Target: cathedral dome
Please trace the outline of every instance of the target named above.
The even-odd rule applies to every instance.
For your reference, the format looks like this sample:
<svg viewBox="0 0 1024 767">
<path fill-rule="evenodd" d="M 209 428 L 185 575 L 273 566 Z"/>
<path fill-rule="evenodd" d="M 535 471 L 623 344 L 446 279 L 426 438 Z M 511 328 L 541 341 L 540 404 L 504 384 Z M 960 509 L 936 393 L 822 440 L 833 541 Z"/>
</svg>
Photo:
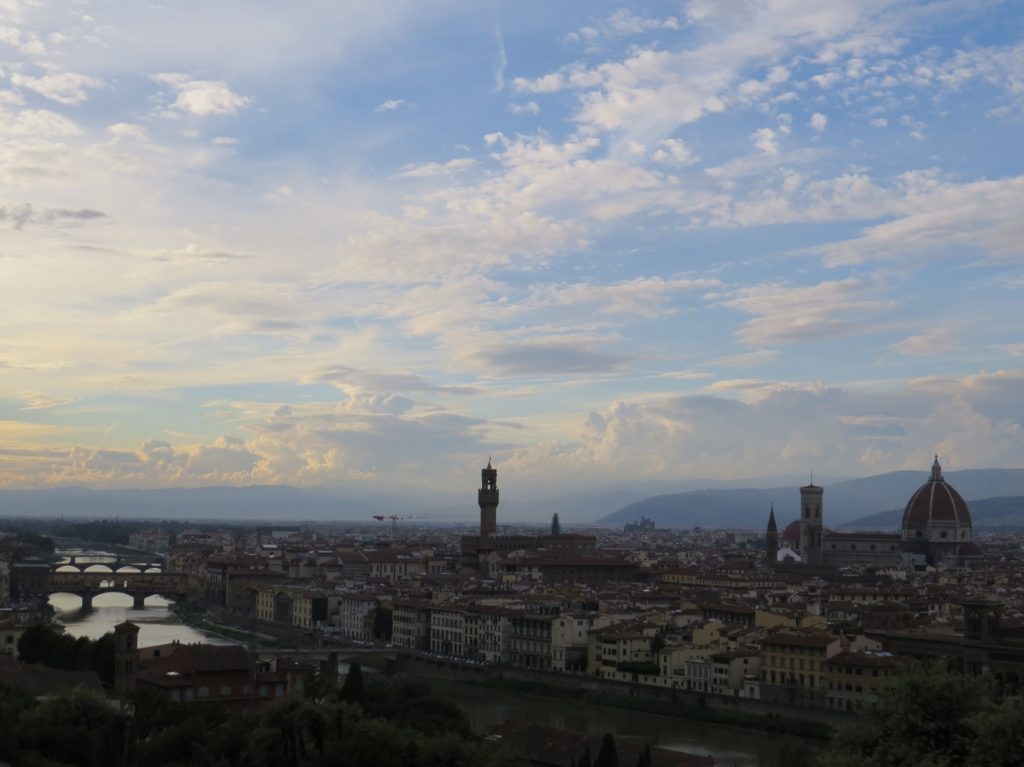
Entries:
<svg viewBox="0 0 1024 767">
<path fill-rule="evenodd" d="M 969 510 L 966 503 L 958 492 L 944 480 L 937 455 L 929 479 L 911 497 L 906 506 L 902 521 L 903 532 L 922 531 L 931 528 L 970 528 L 972 524 Z"/>
</svg>

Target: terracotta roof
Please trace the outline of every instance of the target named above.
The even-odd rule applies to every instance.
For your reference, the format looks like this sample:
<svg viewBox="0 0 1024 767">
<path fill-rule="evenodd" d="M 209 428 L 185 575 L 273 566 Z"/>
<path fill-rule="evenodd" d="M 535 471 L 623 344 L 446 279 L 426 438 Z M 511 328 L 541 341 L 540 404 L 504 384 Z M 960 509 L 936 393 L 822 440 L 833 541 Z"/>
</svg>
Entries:
<svg viewBox="0 0 1024 767">
<path fill-rule="evenodd" d="M 823 634 L 819 633 L 811 634 L 805 634 L 785 633 L 779 632 L 768 636 L 763 641 L 763 645 L 821 648 L 827 647 L 829 645 L 838 640 L 838 638 L 829 634 Z"/>
<path fill-rule="evenodd" d="M 781 534 L 781 540 L 788 542 L 799 542 L 800 538 L 801 524 L 799 520 L 795 520 L 788 524 Z"/>
</svg>

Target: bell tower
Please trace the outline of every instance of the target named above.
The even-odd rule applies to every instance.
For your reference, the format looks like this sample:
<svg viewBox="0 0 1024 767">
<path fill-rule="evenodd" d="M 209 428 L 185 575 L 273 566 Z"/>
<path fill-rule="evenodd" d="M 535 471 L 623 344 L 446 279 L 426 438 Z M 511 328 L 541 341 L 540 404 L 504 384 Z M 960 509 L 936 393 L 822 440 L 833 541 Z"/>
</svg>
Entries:
<svg viewBox="0 0 1024 767">
<path fill-rule="evenodd" d="M 496 532 L 496 513 L 499 502 L 499 491 L 496 484 L 497 472 L 492 466 L 489 458 L 487 466 L 482 471 L 482 480 L 481 487 L 478 492 L 478 501 L 480 509 L 480 538 L 486 538 L 493 536 Z"/>
<path fill-rule="evenodd" d="M 114 672 L 115 690 L 118 696 L 123 699 L 134 687 L 134 679 L 137 668 L 137 656 L 139 626 L 129 621 L 125 621 L 114 627 L 115 654 L 114 663 Z"/>
<path fill-rule="evenodd" d="M 814 566 L 823 566 L 823 533 L 822 512 L 823 488 L 812 483 L 800 488 L 801 502 L 800 530 L 801 536 L 801 555 L 805 563 Z"/>
</svg>

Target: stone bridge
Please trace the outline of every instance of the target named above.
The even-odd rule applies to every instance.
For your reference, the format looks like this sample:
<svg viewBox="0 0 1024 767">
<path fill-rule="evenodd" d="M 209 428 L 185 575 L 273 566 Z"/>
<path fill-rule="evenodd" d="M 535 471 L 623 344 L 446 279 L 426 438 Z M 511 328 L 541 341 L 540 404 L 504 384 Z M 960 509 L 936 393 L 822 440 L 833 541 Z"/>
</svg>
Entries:
<svg viewBox="0 0 1024 767">
<path fill-rule="evenodd" d="M 93 598 L 101 593 L 122 593 L 133 597 L 135 609 L 143 609 L 146 596 L 157 595 L 172 599 L 181 599 L 188 591 L 187 576 L 175 573 L 91 572 L 65 572 L 51 572 L 49 583 L 49 593 L 65 592 L 81 596 L 83 609 L 91 607 Z"/>
</svg>

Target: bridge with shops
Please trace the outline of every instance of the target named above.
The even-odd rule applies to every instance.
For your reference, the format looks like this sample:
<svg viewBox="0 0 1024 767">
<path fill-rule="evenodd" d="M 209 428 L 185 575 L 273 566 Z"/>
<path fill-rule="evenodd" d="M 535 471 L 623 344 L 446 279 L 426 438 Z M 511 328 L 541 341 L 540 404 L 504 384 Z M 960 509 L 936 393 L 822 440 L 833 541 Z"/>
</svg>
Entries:
<svg viewBox="0 0 1024 767">
<path fill-rule="evenodd" d="M 113 571 L 117 571 L 123 568 L 134 568 L 140 571 L 163 569 L 163 561 L 157 557 L 133 556 L 103 555 L 94 553 L 87 553 L 83 554 L 67 554 L 62 561 L 52 563 L 52 570 L 57 571 L 64 568 L 74 568 L 81 571 L 98 566 L 108 568 Z"/>
</svg>

